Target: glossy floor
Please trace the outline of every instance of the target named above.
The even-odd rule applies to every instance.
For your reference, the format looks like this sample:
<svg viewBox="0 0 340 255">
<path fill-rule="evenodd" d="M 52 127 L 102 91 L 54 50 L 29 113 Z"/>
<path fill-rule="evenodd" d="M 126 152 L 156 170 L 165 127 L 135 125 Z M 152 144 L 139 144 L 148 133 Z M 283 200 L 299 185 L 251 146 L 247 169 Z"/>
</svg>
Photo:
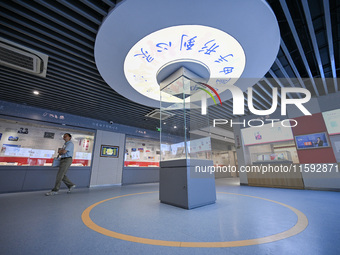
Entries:
<svg viewBox="0 0 340 255">
<path fill-rule="evenodd" d="M 219 179 L 216 181 L 217 199 L 215 204 L 191 210 L 187 210 L 159 203 L 158 196 L 158 184 L 149 184 L 88 189 L 75 189 L 70 195 L 63 190 L 56 196 L 46 197 L 43 192 L 33 192 L 4 194 L 0 195 L 0 217 L 1 229 L 0 254 L 107 254 L 275 254 L 340 254 L 340 192 L 280 189 L 240 186 L 237 179 Z M 302 232 L 284 239 L 268 243 L 237 247 L 207 248 L 174 247 L 132 242 L 119 239 L 101 233 L 87 227 L 82 220 L 82 214 L 86 208 L 98 202 L 118 196 L 123 196 L 103 202 L 92 208 L 89 215 L 92 221 L 105 232 L 122 234 L 133 239 L 138 237 L 150 240 L 159 240 L 188 243 L 195 245 L 256 239 L 274 235 L 287 231 L 295 226 L 299 217 L 291 209 L 275 202 L 282 203 L 298 210 L 308 218 L 308 226 Z M 134 194 L 129 196 L 121 195 Z"/>
</svg>

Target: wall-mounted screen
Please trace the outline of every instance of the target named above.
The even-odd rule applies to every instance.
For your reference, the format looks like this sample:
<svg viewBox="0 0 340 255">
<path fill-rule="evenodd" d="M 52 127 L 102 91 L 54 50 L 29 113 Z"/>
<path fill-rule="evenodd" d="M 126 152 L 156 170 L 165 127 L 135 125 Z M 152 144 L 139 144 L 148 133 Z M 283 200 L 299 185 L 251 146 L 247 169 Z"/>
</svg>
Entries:
<svg viewBox="0 0 340 255">
<path fill-rule="evenodd" d="M 295 140 L 297 148 L 298 149 L 310 149 L 317 148 L 330 147 L 330 145 L 327 134 L 325 132 L 321 132 L 321 133 L 308 134 L 304 135 L 295 136 Z"/>
<path fill-rule="evenodd" d="M 333 135 L 340 134 L 340 109 L 338 109 L 334 110 L 325 112 L 322 113 L 329 135 Z"/>
<path fill-rule="evenodd" d="M 118 158 L 119 156 L 119 146 L 105 145 L 101 145 L 100 157 L 105 157 Z"/>
</svg>

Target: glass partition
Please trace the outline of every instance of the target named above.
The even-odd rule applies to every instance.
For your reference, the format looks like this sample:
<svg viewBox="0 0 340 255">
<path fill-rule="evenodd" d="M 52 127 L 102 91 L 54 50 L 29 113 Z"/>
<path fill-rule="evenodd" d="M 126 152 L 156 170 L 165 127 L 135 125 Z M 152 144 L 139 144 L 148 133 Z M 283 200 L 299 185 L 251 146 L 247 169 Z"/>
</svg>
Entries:
<svg viewBox="0 0 340 255">
<path fill-rule="evenodd" d="M 209 118 L 207 111 L 207 90 L 203 84 L 193 79 L 193 74 L 189 71 L 185 69 L 178 77 L 178 70 L 175 77 L 171 76 L 160 83 L 161 91 L 175 98 L 177 102 L 173 103 L 164 102 L 161 97 L 160 109 L 161 111 L 161 161 L 184 159 L 211 159 L 211 146 Z"/>
</svg>

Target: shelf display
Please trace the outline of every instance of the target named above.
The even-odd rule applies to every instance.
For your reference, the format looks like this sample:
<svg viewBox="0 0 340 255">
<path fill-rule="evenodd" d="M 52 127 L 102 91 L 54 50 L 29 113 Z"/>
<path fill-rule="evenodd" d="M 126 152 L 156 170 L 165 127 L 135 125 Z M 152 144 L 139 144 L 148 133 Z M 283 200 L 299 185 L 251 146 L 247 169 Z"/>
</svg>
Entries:
<svg viewBox="0 0 340 255">
<path fill-rule="evenodd" d="M 264 163 L 272 163 L 278 162 L 285 163 L 289 162 L 294 163 L 299 163 L 299 159 L 297 153 L 297 149 L 296 149 L 294 141 L 288 141 L 286 142 L 282 142 L 263 144 L 249 146 L 245 146 L 245 160 L 246 164 L 252 164 L 257 162 Z"/>
<path fill-rule="evenodd" d="M 124 167 L 159 167 L 160 155 L 160 142 L 155 140 L 141 138 L 131 137 L 126 137 L 125 152 L 124 163 Z"/>
<path fill-rule="evenodd" d="M 57 156 L 57 150 L 64 144 L 63 137 L 62 139 L 64 133 L 70 133 L 72 136 L 72 141 L 74 144 L 74 153 L 72 166 L 90 166 L 91 164 L 94 136 L 94 132 L 89 132 L 57 127 L 53 126 L 41 125 L 26 122 L 0 119 L 0 165 L 5 166 L 11 165 L 20 166 L 51 166 L 52 164 L 53 158 Z"/>
<path fill-rule="evenodd" d="M 281 151 L 283 152 L 274 153 L 270 152 L 264 153 L 253 153 L 251 156 L 252 160 L 252 164 L 261 162 L 259 163 L 267 162 L 265 163 L 272 162 L 292 162 L 292 159 L 289 151 Z"/>
</svg>

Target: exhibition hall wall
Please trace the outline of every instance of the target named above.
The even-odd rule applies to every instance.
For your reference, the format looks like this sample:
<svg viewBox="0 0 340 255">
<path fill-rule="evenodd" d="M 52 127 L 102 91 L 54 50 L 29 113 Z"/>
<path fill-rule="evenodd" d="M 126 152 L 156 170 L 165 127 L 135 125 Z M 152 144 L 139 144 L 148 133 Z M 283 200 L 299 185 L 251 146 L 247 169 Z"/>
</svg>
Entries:
<svg viewBox="0 0 340 255">
<path fill-rule="evenodd" d="M 287 173 L 281 176 L 270 176 L 267 174 L 240 173 L 240 181 L 242 185 L 285 187 L 296 188 L 336 190 L 340 188 L 340 173 L 339 169 L 340 155 L 340 93 L 337 93 L 312 99 L 304 105 L 313 115 L 305 115 L 294 105 L 288 105 L 287 110 L 287 116 L 281 116 L 279 109 L 269 116 L 259 116 L 253 115 L 239 118 L 234 121 L 242 122 L 243 118 L 247 122 L 252 119 L 276 119 L 275 122 L 256 127 L 245 127 L 241 125 L 234 125 L 235 140 L 241 141 L 237 148 L 238 161 L 239 166 L 246 165 L 277 165 L 281 164 L 291 166 L 297 165 L 298 169 L 293 177 Z M 293 179 L 295 180 L 294 184 L 287 184 Z M 278 178 L 277 182 L 272 180 Z M 297 179 L 301 179 L 297 184 Z M 271 178 L 272 182 L 267 180 Z"/>
</svg>

